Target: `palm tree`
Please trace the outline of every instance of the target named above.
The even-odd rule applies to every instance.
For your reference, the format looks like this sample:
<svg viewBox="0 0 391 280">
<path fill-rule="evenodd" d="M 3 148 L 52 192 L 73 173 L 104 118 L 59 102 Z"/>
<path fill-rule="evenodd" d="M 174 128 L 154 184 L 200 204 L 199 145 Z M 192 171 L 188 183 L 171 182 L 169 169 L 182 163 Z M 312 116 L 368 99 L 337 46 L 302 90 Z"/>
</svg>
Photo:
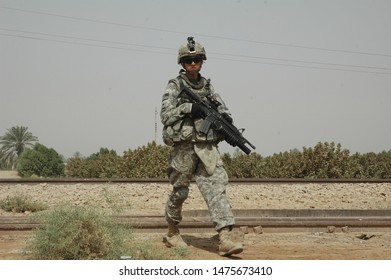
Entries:
<svg viewBox="0 0 391 280">
<path fill-rule="evenodd" d="M 0 149 L 0 160 L 4 166 L 10 167 L 13 169 L 15 169 L 18 158 L 21 154 L 24 151 L 25 147 L 31 146 L 39 139 L 35 136 L 33 136 L 31 132 L 28 132 L 28 127 L 19 126 L 9 128 L 4 136 L 0 136 L 0 145 L 2 145 Z"/>
</svg>

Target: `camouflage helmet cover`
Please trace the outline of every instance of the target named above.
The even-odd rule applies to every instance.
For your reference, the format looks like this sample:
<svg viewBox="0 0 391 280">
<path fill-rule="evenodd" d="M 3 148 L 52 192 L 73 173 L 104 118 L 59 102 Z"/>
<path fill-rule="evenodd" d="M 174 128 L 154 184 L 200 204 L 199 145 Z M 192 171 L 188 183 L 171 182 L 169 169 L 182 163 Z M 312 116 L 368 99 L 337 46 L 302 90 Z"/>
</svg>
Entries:
<svg viewBox="0 0 391 280">
<path fill-rule="evenodd" d="M 192 56 L 201 55 L 203 60 L 206 60 L 206 54 L 205 50 L 203 46 L 197 42 L 194 41 L 193 37 L 188 37 L 187 39 L 188 43 L 186 44 L 181 45 L 178 51 L 178 58 L 177 60 L 178 64 L 181 64 L 183 58 L 188 56 Z"/>
</svg>

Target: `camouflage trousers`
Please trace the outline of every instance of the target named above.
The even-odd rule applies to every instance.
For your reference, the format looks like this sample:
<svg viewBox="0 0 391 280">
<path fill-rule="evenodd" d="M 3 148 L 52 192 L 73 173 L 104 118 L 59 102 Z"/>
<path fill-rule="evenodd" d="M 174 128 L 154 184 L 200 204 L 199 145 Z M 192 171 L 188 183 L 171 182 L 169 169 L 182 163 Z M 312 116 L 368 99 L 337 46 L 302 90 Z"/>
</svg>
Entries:
<svg viewBox="0 0 391 280">
<path fill-rule="evenodd" d="M 195 143 L 187 143 L 174 146 L 169 158 L 168 174 L 169 180 L 173 187 L 173 189 L 167 200 L 165 215 L 168 223 L 173 224 L 179 224 L 182 219 L 182 206 L 189 193 L 190 182 L 194 175 L 197 186 L 203 197 L 206 203 L 216 230 L 229 226 L 234 225 L 234 218 L 228 198 L 226 194 L 226 186 L 228 182 L 228 177 L 221 160 L 219 154 L 215 155 L 219 158 L 218 162 L 211 160 L 216 165 L 214 169 L 204 165 L 206 161 L 208 165 L 208 160 L 200 153 L 197 154 L 194 148 Z M 218 153 L 218 149 L 214 146 L 214 150 Z M 209 155 L 214 156 L 212 151 Z"/>
</svg>

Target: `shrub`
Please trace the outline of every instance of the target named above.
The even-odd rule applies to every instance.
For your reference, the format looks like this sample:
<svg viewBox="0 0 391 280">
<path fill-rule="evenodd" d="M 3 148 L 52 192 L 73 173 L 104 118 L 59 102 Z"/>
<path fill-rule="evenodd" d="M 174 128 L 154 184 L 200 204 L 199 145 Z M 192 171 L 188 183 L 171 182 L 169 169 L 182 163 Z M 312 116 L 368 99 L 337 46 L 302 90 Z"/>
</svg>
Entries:
<svg viewBox="0 0 391 280">
<path fill-rule="evenodd" d="M 390 153 L 384 152 L 377 154 L 371 152 L 361 155 L 357 153 L 352 156 L 352 160 L 355 164 L 357 166 L 354 170 L 353 174 L 354 178 L 363 178 L 386 179 L 391 179 L 391 157 Z"/>
<path fill-rule="evenodd" d="M 79 156 L 76 156 L 67 160 L 67 164 L 65 169 L 65 173 L 67 177 L 87 178 L 110 178 L 117 177 L 119 158 L 114 150 L 110 150 L 110 151 L 106 148 L 101 148 L 99 152 L 93 154 L 87 158 L 83 158 Z"/>
<path fill-rule="evenodd" d="M 170 151 L 170 147 L 158 145 L 154 142 L 153 142 L 134 150 L 125 152 L 119 163 L 118 172 L 119 177 L 124 178 L 165 178 L 166 174 L 167 162 Z"/>
<path fill-rule="evenodd" d="M 26 252 L 30 253 L 32 259 L 45 260 L 85 260 L 108 259 L 119 259 L 123 256 L 129 256 L 130 259 L 138 260 L 157 259 L 180 259 L 188 255 L 188 251 L 180 250 L 161 250 L 149 242 L 145 242 L 141 240 L 137 240 L 129 227 L 116 223 L 112 216 L 99 210 L 90 207 L 80 206 L 61 205 L 55 209 L 37 216 L 38 221 L 42 222 L 42 226 L 33 232 L 33 236 L 26 248 Z"/>
<path fill-rule="evenodd" d="M 342 150 L 340 144 L 335 145 L 334 141 L 330 143 L 326 142 L 324 143 L 319 143 L 313 148 L 303 148 L 302 156 L 303 162 L 303 168 L 301 176 L 303 178 L 344 178 L 349 171 L 348 168 L 349 164 L 349 153 L 350 153 L 347 149 Z"/>
<path fill-rule="evenodd" d="M 85 158 L 84 158 L 77 156 L 78 157 L 73 157 L 68 159 L 66 163 L 65 170 L 65 174 L 67 177 L 86 178 L 90 178 L 90 172 L 88 167 L 88 163 Z"/>
<path fill-rule="evenodd" d="M 36 142 L 32 149 L 28 148 L 24 150 L 19 159 L 18 165 L 17 169 L 20 176 L 25 177 L 29 177 L 34 175 L 40 177 L 58 177 L 64 175 L 64 163 L 62 158 L 54 149 L 45 147 L 45 146 Z"/>
<path fill-rule="evenodd" d="M 233 158 L 228 154 L 224 154 L 222 158 L 225 166 L 230 177 L 245 178 L 309 178 L 313 179 L 322 178 L 355 178 L 362 179 L 379 178 L 384 179 L 391 178 L 391 152 L 359 154 L 350 155 L 349 149 L 342 149 L 341 144 L 329 143 L 328 142 L 322 143 L 320 142 L 313 147 L 308 148 L 304 147 L 302 151 L 296 149 L 285 152 L 281 152 L 264 158 L 254 153 L 247 155 L 238 152 Z"/>
<path fill-rule="evenodd" d="M 254 152 L 246 156 L 238 148 L 232 157 L 228 152 L 221 156 L 229 178 L 331 178 L 335 179 L 340 178 L 380 178 L 384 179 L 391 178 L 391 152 L 359 154 L 350 155 L 350 151 L 342 148 L 341 144 L 321 142 L 310 148 L 303 147 L 302 151 L 295 149 L 264 157 Z M 114 177 L 127 178 L 166 178 L 166 169 L 171 148 L 166 146 L 161 146 L 153 142 L 133 150 L 128 150 L 121 158 L 113 152 L 103 148 L 99 153 L 94 154 L 87 158 L 75 157 L 68 160 L 65 174 L 70 177 L 93 178 L 110 178 Z"/>
<path fill-rule="evenodd" d="M 301 176 L 303 166 L 302 161 L 302 155 L 299 151 L 295 150 L 290 151 L 277 154 L 265 158 L 264 169 L 265 169 L 263 173 L 265 178 L 296 178 Z"/>
<path fill-rule="evenodd" d="M 0 201 L 0 208 L 6 211 L 12 212 L 23 213 L 27 211 L 32 212 L 40 211 L 46 209 L 46 206 L 42 203 L 38 203 L 40 202 L 33 201 L 31 197 L 25 194 L 19 193 L 16 194 L 12 196 L 10 196 Z"/>
<path fill-rule="evenodd" d="M 240 178 L 258 178 L 263 177 L 264 167 L 264 162 L 261 156 L 256 153 L 252 153 L 248 155 L 243 154 L 239 152 L 233 159 L 229 154 L 225 153 L 222 157 L 223 162 L 226 170 L 229 177 Z"/>
<path fill-rule="evenodd" d="M 32 242 L 27 249 L 31 251 L 33 259 L 66 260 L 112 259 L 118 259 L 125 250 L 125 238 L 128 236 L 124 229 L 119 226 L 114 224 L 108 216 L 92 208 L 77 206 L 62 205 L 51 211 L 38 216 L 38 220 L 42 223 L 43 226 L 34 231 Z"/>
</svg>

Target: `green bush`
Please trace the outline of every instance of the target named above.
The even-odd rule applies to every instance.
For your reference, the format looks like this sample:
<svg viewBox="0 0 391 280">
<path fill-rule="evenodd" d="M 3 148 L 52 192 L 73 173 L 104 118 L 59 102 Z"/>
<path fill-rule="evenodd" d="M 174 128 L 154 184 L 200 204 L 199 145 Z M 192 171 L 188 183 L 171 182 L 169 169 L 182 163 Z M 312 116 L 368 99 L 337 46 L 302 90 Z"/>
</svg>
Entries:
<svg viewBox="0 0 391 280">
<path fill-rule="evenodd" d="M 391 179 L 391 157 L 390 152 L 384 152 L 377 154 L 371 152 L 361 155 L 357 153 L 352 156 L 352 160 L 355 164 L 356 168 L 355 168 L 352 176 L 356 178 L 362 178 L 385 179 Z"/>
<path fill-rule="evenodd" d="M 91 155 L 87 158 L 83 158 L 78 156 L 73 157 L 67 160 L 65 171 L 66 177 L 87 178 L 112 178 L 117 177 L 119 158 L 114 150 L 110 150 L 110 151 L 106 148 L 101 148 L 99 152 Z"/>
<path fill-rule="evenodd" d="M 12 196 L 8 196 L 4 199 L 0 200 L 0 208 L 6 211 L 10 212 L 23 213 L 27 211 L 32 212 L 40 211 L 46 209 L 46 206 L 42 203 L 34 201 L 33 201 L 31 197 L 25 194 L 21 193 L 18 193 Z"/>
<path fill-rule="evenodd" d="M 120 160 L 118 172 L 118 176 L 121 178 L 166 178 L 166 173 L 168 157 L 170 152 L 170 147 L 158 145 L 154 142 L 146 144 L 148 146 L 144 146 L 132 151 L 130 150 L 124 153 L 123 157 Z"/>
<path fill-rule="evenodd" d="M 78 260 L 101 259 L 118 259 L 124 253 L 127 234 L 123 228 L 113 223 L 110 217 L 95 209 L 79 206 L 62 205 L 51 211 L 38 216 L 38 220 L 42 223 L 43 226 L 34 231 L 33 238 L 28 247 L 33 259 L 62 260 Z"/>
<path fill-rule="evenodd" d="M 391 178 L 391 152 L 357 154 L 351 155 L 349 150 L 343 149 L 341 145 L 333 142 L 319 142 L 313 147 L 303 147 L 302 151 L 295 149 L 288 151 L 277 153 L 271 156 L 264 157 L 254 152 L 247 155 L 237 149 L 233 156 L 227 152 L 221 156 L 229 178 L 330 178 L 334 179 L 347 178 L 368 179 L 373 178 L 384 179 Z M 75 157 L 68 160 L 66 168 L 66 176 L 70 177 L 91 178 L 166 178 L 166 170 L 171 147 L 158 145 L 153 142 L 133 150 L 129 150 L 122 156 L 117 156 L 115 152 L 103 149 L 87 158 Z"/>
<path fill-rule="evenodd" d="M 325 142 L 324 144 L 320 142 L 313 147 L 308 148 L 304 147 L 302 151 L 296 149 L 286 152 L 282 152 L 264 158 L 254 153 L 247 155 L 238 152 L 233 158 L 228 154 L 224 154 L 222 158 L 230 178 L 304 178 L 315 179 L 319 178 L 328 179 L 346 178 L 367 179 L 375 178 L 382 179 L 391 178 L 391 152 L 360 154 L 350 155 L 349 150 L 345 149 L 339 144 Z"/>
<path fill-rule="evenodd" d="M 180 259 L 187 256 L 188 252 L 184 251 L 160 249 L 153 245 L 142 241 L 135 238 L 130 228 L 115 222 L 112 216 L 100 210 L 94 208 L 83 206 L 60 205 L 60 206 L 50 211 L 38 215 L 36 219 L 42 223 L 42 226 L 35 230 L 25 250 L 31 259 L 42 260 L 99 260 L 119 259 L 123 256 L 129 256 L 130 259 L 136 260 L 159 259 Z"/>
<path fill-rule="evenodd" d="M 40 177 L 58 177 L 64 175 L 64 164 L 63 159 L 54 149 L 45 147 L 45 146 L 36 142 L 32 149 L 28 148 L 24 150 L 20 156 L 17 168 L 19 175 L 23 177 L 37 176 Z"/>
<path fill-rule="evenodd" d="M 133 150 L 129 150 L 121 157 L 117 156 L 115 151 L 110 151 L 105 148 L 101 148 L 100 152 L 93 154 L 87 158 L 83 158 L 78 156 L 68 159 L 67 162 L 65 173 L 67 177 L 92 178 L 162 178 L 166 177 L 166 172 L 168 156 L 170 151 L 169 147 L 158 145 L 154 142 L 151 142 L 146 145 Z"/>
<path fill-rule="evenodd" d="M 302 154 L 295 150 L 293 151 L 285 152 L 281 152 L 272 156 L 266 157 L 264 160 L 264 178 L 295 178 L 300 177 L 303 169 Z"/>
<path fill-rule="evenodd" d="M 65 175 L 66 177 L 85 178 L 93 178 L 89 176 L 91 172 L 90 172 L 88 167 L 88 163 L 85 158 L 84 158 L 77 156 L 75 157 L 69 158 L 66 162 L 65 171 Z"/>
<path fill-rule="evenodd" d="M 325 142 L 326 143 L 319 143 L 313 148 L 303 148 L 302 157 L 302 167 L 301 174 L 297 177 L 304 178 L 345 178 L 348 172 L 350 152 L 345 149 L 343 151 L 340 144 L 335 145 L 333 142 L 329 143 Z"/>
<path fill-rule="evenodd" d="M 228 175 L 231 178 L 258 178 L 263 177 L 264 167 L 265 163 L 260 155 L 256 153 L 252 153 L 248 155 L 243 154 L 239 152 L 236 156 L 232 157 L 226 152 L 222 157 L 222 159 Z"/>
</svg>

